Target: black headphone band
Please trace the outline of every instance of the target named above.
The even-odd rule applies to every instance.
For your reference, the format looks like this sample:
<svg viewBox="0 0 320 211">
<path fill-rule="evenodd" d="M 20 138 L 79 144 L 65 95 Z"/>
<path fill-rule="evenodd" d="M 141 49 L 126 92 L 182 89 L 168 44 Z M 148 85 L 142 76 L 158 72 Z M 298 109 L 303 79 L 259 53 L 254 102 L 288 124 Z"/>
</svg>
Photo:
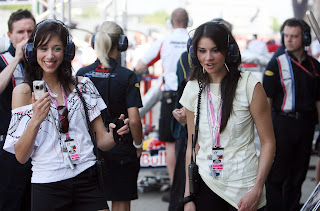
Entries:
<svg viewBox="0 0 320 211">
<path fill-rule="evenodd" d="M 211 21 L 200 25 L 205 27 L 206 24 L 213 24 L 221 28 L 226 32 L 228 36 L 227 41 L 227 51 L 225 57 L 227 63 L 235 63 L 239 58 L 239 53 L 240 51 L 238 46 L 231 34 L 230 30 L 222 23 L 221 23 L 218 21 Z M 187 43 L 187 50 L 190 55 L 192 63 L 195 66 L 199 66 L 200 64 L 200 62 L 195 54 L 194 49 L 192 45 L 192 41 L 193 37 L 190 36 L 190 33 L 197 29 L 193 29 L 188 33 L 189 35 L 189 39 Z"/>
<path fill-rule="evenodd" d="M 70 35 L 67 27 L 62 21 L 54 19 L 46 19 L 48 20 L 44 20 L 40 22 L 37 24 L 35 30 L 36 28 L 36 30 L 33 36 L 33 47 L 36 47 L 34 46 L 35 42 L 36 36 L 38 32 L 38 31 L 41 27 L 47 23 L 56 23 L 62 25 L 66 30 L 68 32 L 67 43 L 70 41 Z"/>
<path fill-rule="evenodd" d="M 296 21 L 296 24 L 297 22 L 299 27 L 300 25 L 301 30 L 302 40 L 302 44 L 305 46 L 309 46 L 311 43 L 311 30 L 309 26 L 309 29 L 307 23 L 300 19 L 294 18 L 290 19 L 287 19 L 289 20 L 285 21 L 281 28 L 281 42 L 284 46 L 284 30 L 285 26 L 294 27 L 298 26 L 296 25 L 291 25 L 290 22 Z M 288 23 L 289 21 L 289 25 Z"/>
<path fill-rule="evenodd" d="M 51 23 L 56 23 L 61 26 L 65 28 L 67 35 L 67 42 L 64 51 L 64 60 L 68 62 L 71 62 L 73 59 L 75 55 L 75 46 L 73 42 L 72 41 L 71 36 L 66 25 L 62 22 L 58 20 L 52 19 L 47 19 L 37 24 L 35 31 L 33 35 L 33 42 L 27 43 L 27 45 L 25 47 L 25 57 L 28 63 L 36 63 L 37 59 L 36 60 L 36 55 L 35 48 L 36 50 L 35 43 L 37 34 L 39 30 L 44 24 Z"/>
</svg>

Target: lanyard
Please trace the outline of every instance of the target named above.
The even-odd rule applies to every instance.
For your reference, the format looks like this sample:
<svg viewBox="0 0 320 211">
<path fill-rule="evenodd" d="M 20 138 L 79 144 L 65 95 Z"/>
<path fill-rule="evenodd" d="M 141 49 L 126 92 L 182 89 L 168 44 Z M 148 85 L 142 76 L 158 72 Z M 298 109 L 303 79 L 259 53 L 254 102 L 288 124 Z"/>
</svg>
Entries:
<svg viewBox="0 0 320 211">
<path fill-rule="evenodd" d="M 46 83 L 46 87 L 49 93 L 49 95 L 53 103 L 54 103 L 56 107 L 57 109 L 59 105 L 55 98 L 52 97 L 52 92 Z M 62 85 L 60 85 L 63 97 L 64 103 L 66 107 L 67 108 L 68 108 L 67 103 L 67 97 L 64 89 Z"/>
<path fill-rule="evenodd" d="M 210 114 L 208 118 L 209 122 L 209 128 L 211 132 L 212 136 L 212 142 L 214 147 L 220 147 L 220 129 L 221 125 L 222 107 L 222 100 L 220 100 L 220 102 L 217 114 L 218 115 L 217 118 L 215 117 L 214 110 L 213 101 L 210 92 L 210 85 L 208 84 L 206 89 L 208 102 L 208 112 L 206 113 Z"/>
<path fill-rule="evenodd" d="M 52 98 L 52 92 L 46 83 L 46 87 L 49 93 L 49 95 L 52 101 L 55 105 L 58 110 L 58 107 L 59 105 L 57 101 L 53 96 Z M 63 97 L 64 103 L 67 109 L 68 109 L 67 102 L 67 97 L 64 89 L 62 85 L 60 85 Z M 66 132 L 66 137 L 69 138 L 70 138 L 69 134 L 67 133 Z M 60 115 L 59 118 L 60 120 Z"/>
<path fill-rule="evenodd" d="M 312 66 L 313 72 L 313 74 L 304 67 L 298 62 L 296 61 L 288 55 L 287 51 L 286 53 L 288 57 L 289 57 L 291 61 L 299 67 L 309 75 L 312 77 L 314 77 L 318 75 L 315 68 L 314 64 L 311 58 L 309 57 L 310 62 Z"/>
</svg>

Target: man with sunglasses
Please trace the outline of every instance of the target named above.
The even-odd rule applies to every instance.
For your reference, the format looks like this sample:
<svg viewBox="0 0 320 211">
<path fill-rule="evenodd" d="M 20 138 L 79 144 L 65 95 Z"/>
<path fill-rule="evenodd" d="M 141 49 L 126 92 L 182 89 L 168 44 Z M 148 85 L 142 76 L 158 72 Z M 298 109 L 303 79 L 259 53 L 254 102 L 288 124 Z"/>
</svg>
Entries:
<svg viewBox="0 0 320 211">
<path fill-rule="evenodd" d="M 22 63 L 23 55 L 23 48 L 31 34 L 36 24 L 33 15 L 27 10 L 19 10 L 13 13 L 12 13 L 8 21 L 8 32 L 7 34 L 11 42 L 11 43 L 8 49 L 0 54 L 0 114 L 1 118 L 0 127 L 0 175 L 0 210 L 8 210 L 12 211 L 19 210 L 30 210 L 30 189 L 31 167 L 30 161 L 24 165 L 17 162 L 14 155 L 3 150 L 4 141 L 11 117 L 11 104 L 13 88 L 23 82 L 23 70 L 24 68 Z"/>
</svg>

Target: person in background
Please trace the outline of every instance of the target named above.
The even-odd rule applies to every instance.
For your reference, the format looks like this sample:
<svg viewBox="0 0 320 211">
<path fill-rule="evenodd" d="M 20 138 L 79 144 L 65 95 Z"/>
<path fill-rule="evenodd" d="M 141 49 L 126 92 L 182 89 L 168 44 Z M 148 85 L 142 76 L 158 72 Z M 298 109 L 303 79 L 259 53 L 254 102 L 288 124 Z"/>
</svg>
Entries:
<svg viewBox="0 0 320 211">
<path fill-rule="evenodd" d="M 162 93 L 161 107 L 159 123 L 159 140 L 166 142 L 166 161 L 170 182 L 172 185 L 175 165 L 176 161 L 175 152 L 175 140 L 171 132 L 171 128 L 172 112 L 174 108 L 174 103 L 178 86 L 178 82 L 176 74 L 177 63 L 181 54 L 186 51 L 187 41 L 189 37 L 186 29 L 188 25 L 189 19 L 187 11 L 182 8 L 177 8 L 172 13 L 170 20 L 174 31 L 169 35 L 160 40 L 155 41 L 150 48 L 138 62 L 135 68 L 136 73 L 137 72 L 144 70 L 158 60 L 161 58 L 163 70 L 162 78 L 163 76 L 163 84 L 161 89 Z M 169 195 L 164 195 L 163 200 L 165 201 L 169 201 Z"/>
<path fill-rule="evenodd" d="M 260 54 L 268 54 L 269 52 L 267 45 L 264 41 L 258 39 L 258 35 L 254 33 L 253 38 L 248 44 L 247 49 L 253 52 Z"/>
<path fill-rule="evenodd" d="M 97 54 L 98 58 L 95 63 L 80 69 L 77 74 L 78 75 L 89 77 L 97 88 L 103 99 L 108 106 L 102 113 L 102 119 L 107 130 L 109 130 L 109 124 L 113 122 L 120 114 L 124 114 L 129 117 L 130 128 L 131 132 L 123 138 L 122 142 L 111 149 L 103 153 L 106 164 L 106 171 L 104 192 L 107 200 L 112 202 L 112 211 L 130 211 L 130 201 L 138 198 L 137 191 L 137 179 L 140 168 L 140 158 L 142 150 L 142 124 L 138 109 L 142 106 L 140 92 L 136 74 L 132 71 L 123 67 L 117 62 L 117 58 L 121 56 L 121 52 L 126 51 L 128 47 L 128 42 L 127 38 L 123 33 L 122 28 L 114 22 L 106 21 L 101 24 L 95 37 L 94 48 Z"/>
<path fill-rule="evenodd" d="M 0 131 L 0 200 L 0 210 L 9 210 L 14 211 L 19 210 L 23 210 L 27 211 L 31 209 L 31 164 L 30 160 L 24 165 L 20 164 L 16 159 L 14 155 L 3 150 L 4 143 L 11 117 L 11 112 L 12 90 L 18 85 L 23 82 L 24 78 L 23 52 L 23 48 L 31 34 L 36 24 L 33 15 L 27 10 L 18 10 L 12 13 L 8 21 L 8 32 L 7 34 L 11 43 L 7 51 L 0 53 L 0 114 L 1 118 Z"/>
<path fill-rule="evenodd" d="M 63 23 L 57 20 L 50 19 L 39 23 L 31 35 L 25 48 L 25 56 L 27 64 L 25 71 L 25 82 L 14 88 L 12 99 L 12 116 L 3 149 L 15 155 L 18 161 L 23 164 L 32 158 L 32 176 L 31 180 L 32 186 L 32 211 L 75 210 L 85 211 L 92 210 L 106 210 L 108 207 L 102 191 L 99 186 L 96 159 L 94 152 L 94 141 L 101 150 L 108 150 L 115 145 L 113 130 L 117 125 L 109 124 L 110 132 L 106 132 L 100 113 L 106 106 L 100 95 L 90 79 L 82 77 L 73 78 L 71 63 L 75 53 L 75 48 L 67 28 Z M 120 136 L 129 133 L 128 120 L 125 119 L 123 127 L 116 131 Z M 88 127 L 92 127 L 92 133 L 97 137 L 93 141 Z M 33 87 L 34 82 L 40 83 Z M 124 119 L 124 114 L 118 118 Z M 40 90 L 44 92 L 39 94 Z"/>
<path fill-rule="evenodd" d="M 284 50 L 272 58 L 268 64 L 264 73 L 263 81 L 263 85 L 267 95 L 269 104 L 272 111 L 272 117 L 274 130 L 276 141 L 276 154 L 270 172 L 266 181 L 267 201 L 267 210 L 299 210 L 299 204 L 301 196 L 301 187 L 305 179 L 309 164 L 313 138 L 316 124 L 320 117 L 320 105 L 319 74 L 320 64 L 313 58 L 307 54 L 305 47 L 310 45 L 311 39 L 310 28 L 306 22 L 300 19 L 291 18 L 286 20 L 281 27 L 282 42 Z"/>
<path fill-rule="evenodd" d="M 272 128 L 271 115 L 266 96 L 261 83 L 248 71 L 242 72 L 238 69 L 241 63 L 241 55 L 237 44 L 227 27 L 220 22 L 207 22 L 197 28 L 192 39 L 192 47 L 190 51 L 194 67 L 191 72 L 190 80 L 185 87 L 180 103 L 184 106 L 187 117 L 188 135 L 188 143 L 186 155 L 186 166 L 190 165 L 192 137 L 196 135 L 195 128 L 199 128 L 196 146 L 196 163 L 199 169 L 200 183 L 200 191 L 194 195 L 190 195 L 188 170 L 186 172 L 185 203 L 184 210 L 252 210 L 263 210 L 266 203 L 264 187 L 265 180 L 271 166 L 275 150 L 275 142 Z M 258 159 L 254 143 L 254 123 L 256 126 L 261 144 L 261 153 Z M 200 116 L 195 120 L 195 114 Z"/>
</svg>

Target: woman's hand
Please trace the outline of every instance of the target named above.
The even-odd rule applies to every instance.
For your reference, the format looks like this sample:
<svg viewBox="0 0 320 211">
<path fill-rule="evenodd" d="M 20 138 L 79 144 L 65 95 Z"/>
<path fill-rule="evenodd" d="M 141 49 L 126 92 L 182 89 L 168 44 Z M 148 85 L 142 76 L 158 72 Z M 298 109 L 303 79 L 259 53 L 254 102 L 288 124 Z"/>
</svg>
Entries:
<svg viewBox="0 0 320 211">
<path fill-rule="evenodd" d="M 178 122 L 184 126 L 185 126 L 187 122 L 185 110 L 185 107 L 180 108 L 182 109 L 174 109 L 172 112 L 172 113 L 174 117 Z"/>
<path fill-rule="evenodd" d="M 194 202 L 191 201 L 191 202 L 186 203 L 184 206 L 184 211 L 196 211 L 196 207 L 194 203 Z"/>
<path fill-rule="evenodd" d="M 116 131 L 119 135 L 123 135 L 129 133 L 130 129 L 128 123 L 129 123 L 129 119 L 127 118 L 128 119 L 124 119 L 125 115 L 123 114 L 121 114 L 119 118 L 120 119 L 124 121 L 124 126 L 123 126 L 119 129 Z M 113 123 L 111 123 L 109 124 L 110 132 L 113 133 L 113 131 L 116 127 L 117 126 Z"/>
<path fill-rule="evenodd" d="M 33 118 L 34 122 L 40 125 L 44 119 L 45 119 L 49 112 L 50 108 L 51 100 L 47 91 L 45 94 L 43 94 L 36 102 L 34 93 L 32 93 L 32 98 L 33 106 L 32 104 L 33 111 L 32 120 Z"/>
<path fill-rule="evenodd" d="M 259 200 L 262 193 L 262 191 L 259 191 L 255 189 L 255 187 L 250 191 L 243 197 L 241 199 L 238 204 L 237 204 L 239 208 L 238 211 L 256 211 L 257 209 L 259 204 Z"/>
</svg>

